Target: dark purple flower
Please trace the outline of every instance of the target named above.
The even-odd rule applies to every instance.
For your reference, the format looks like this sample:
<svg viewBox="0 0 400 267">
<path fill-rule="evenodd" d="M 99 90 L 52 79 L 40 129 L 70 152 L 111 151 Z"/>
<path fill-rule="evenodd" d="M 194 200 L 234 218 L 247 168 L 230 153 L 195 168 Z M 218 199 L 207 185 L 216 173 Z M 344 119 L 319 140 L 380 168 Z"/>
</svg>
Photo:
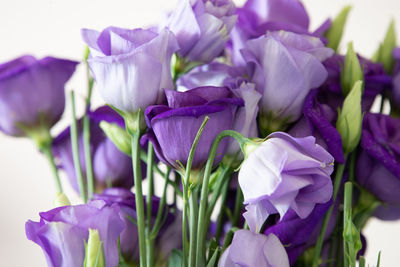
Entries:
<svg viewBox="0 0 400 267">
<path fill-rule="evenodd" d="M 246 42 L 251 39 L 257 38 L 263 35 L 268 31 L 275 31 L 284 30 L 302 34 L 307 34 L 309 25 L 309 17 L 304 7 L 300 1 L 296 0 L 248 0 L 243 7 L 236 10 L 236 14 L 238 15 L 238 21 L 233 29 L 231 33 L 232 51 L 232 56 L 233 62 L 237 65 L 244 65 L 245 63 L 241 55 L 240 50 L 245 47 Z"/>
<path fill-rule="evenodd" d="M 198 130 L 203 121 L 206 116 L 210 118 L 199 141 L 193 162 L 193 169 L 201 169 L 208 158 L 209 150 L 214 139 L 218 134 L 224 130 L 232 129 L 235 117 L 236 109 L 243 104 L 243 100 L 239 98 L 235 98 L 230 90 L 225 87 L 210 87 L 203 87 L 195 88 L 185 92 L 179 92 L 171 90 L 165 90 L 168 106 L 164 105 L 152 106 L 148 107 L 145 112 L 146 120 L 148 126 L 150 130 L 144 137 L 142 141 L 149 139 L 153 144 L 158 158 L 165 163 L 176 168 L 180 168 L 178 161 L 186 165 L 189 152 Z M 227 140 L 223 140 L 217 151 L 216 164 L 221 160 L 226 151 L 228 143 Z"/>
<path fill-rule="evenodd" d="M 134 112 L 141 108 L 143 110 L 148 106 L 160 103 L 163 96 L 162 91 L 164 88 L 173 89 L 173 83 L 170 68 L 172 54 L 177 51 L 178 45 L 175 36 L 169 30 L 165 29 L 158 34 L 148 30 L 138 29 L 131 30 L 114 27 L 108 27 L 101 32 L 85 29 L 82 30 L 82 37 L 89 47 L 91 52 L 88 63 L 98 86 L 101 94 L 106 103 L 110 104 L 123 111 L 130 112 Z"/>
<path fill-rule="evenodd" d="M 170 16 L 167 24 L 169 29 L 176 35 L 180 48 L 178 52 L 179 55 L 193 61 L 209 62 L 221 54 L 229 38 L 229 34 L 237 19 L 236 15 L 234 15 L 235 7 L 231 0 L 180 0 L 177 7 Z"/>
<path fill-rule="evenodd" d="M 74 72 L 78 62 L 50 57 L 48 57 L 38 60 L 32 56 L 26 55 L 0 65 L 0 130 L 8 135 L 17 136 L 25 136 L 31 131 L 37 131 L 49 129 L 59 120 L 64 110 L 65 102 L 64 85 L 70 78 Z"/>
<path fill-rule="evenodd" d="M 280 239 L 285 248 L 289 258 L 291 266 L 301 254 L 309 247 L 315 244 L 319 234 L 324 216 L 328 210 L 332 203 L 332 201 L 322 204 L 317 204 L 311 214 L 302 220 L 293 210 L 287 212 L 283 218 L 275 224 L 265 229 L 264 234 L 268 235 L 272 233 Z M 325 236 L 328 237 L 332 232 L 337 219 L 332 217 Z"/>
<path fill-rule="evenodd" d="M 333 170 L 333 157 L 323 148 L 315 143 L 315 138 L 311 136 L 303 138 L 294 138 L 287 134 L 282 132 L 277 132 L 268 136 L 265 142 L 258 145 L 249 145 L 250 152 L 246 157 L 239 172 L 239 183 L 243 193 L 247 211 L 244 215 L 249 226 L 252 231 L 258 232 L 270 214 L 279 213 L 281 219 L 289 210 L 293 210 L 302 219 L 306 218 L 313 210 L 316 204 L 328 202 L 331 198 L 332 194 L 332 182 L 330 176 Z"/>
<path fill-rule="evenodd" d="M 113 186 L 129 188 L 133 186 L 132 167 L 131 159 L 123 153 L 113 144 L 111 140 L 107 138 L 103 131 L 99 126 L 100 122 L 104 120 L 110 123 L 114 123 L 124 128 L 124 121 L 117 113 L 107 106 L 104 106 L 88 114 L 90 122 L 90 129 L 91 133 L 90 144 L 91 152 L 93 163 L 93 168 L 96 190 L 101 191 L 109 183 Z M 73 161 L 70 134 L 70 128 L 68 127 L 53 141 L 53 150 L 56 157 L 59 161 L 61 169 L 65 170 L 72 186 L 75 190 L 79 191 L 78 184 Z M 82 127 L 79 127 L 79 133 L 78 142 L 79 146 L 80 162 L 84 177 L 86 177 L 86 168 L 84 152 Z M 81 119 L 78 124 L 82 124 Z"/>
<path fill-rule="evenodd" d="M 289 262 L 288 257 L 282 244 L 278 238 L 273 234 L 267 235 L 253 233 L 247 230 L 237 230 L 235 233 L 231 244 L 225 251 L 219 260 L 218 267 L 233 267 L 237 266 L 246 267 L 260 266 L 267 267 L 289 267 Z"/>
<path fill-rule="evenodd" d="M 243 55 L 248 66 L 251 82 L 256 84 L 256 88 L 262 95 L 260 110 L 264 116 L 282 121 L 291 122 L 296 120 L 300 117 L 304 101 L 307 95 L 311 89 L 319 87 L 325 80 L 327 76 L 327 71 L 321 62 L 332 55 L 333 51 L 325 46 L 318 38 L 305 35 L 301 35 L 289 32 L 279 31 L 281 32 L 273 32 L 259 38 L 251 40 L 246 43 L 246 48 L 242 50 Z M 277 129 L 267 129 L 272 131 Z"/>
<path fill-rule="evenodd" d="M 113 267 L 118 265 L 119 261 L 118 240 L 120 235 L 124 228 L 124 224 L 119 215 L 119 205 L 108 205 L 105 201 L 97 200 L 84 205 L 70 206 L 61 207 L 45 212 L 40 213 L 40 221 L 36 222 L 29 220 L 25 226 L 27 238 L 40 246 L 45 254 L 48 266 L 53 267 L 60 267 L 83 266 L 85 255 L 85 243 L 88 239 L 89 229 L 97 229 L 103 244 L 106 267 Z"/>
<path fill-rule="evenodd" d="M 392 89 L 392 102 L 396 109 L 399 109 L 400 105 L 400 47 L 398 47 L 393 50 L 393 58 L 394 58 L 396 62 L 395 67 L 393 72 Z"/>
<path fill-rule="evenodd" d="M 357 162 L 356 177 L 360 184 L 384 203 L 382 208 L 378 210 L 376 215 L 382 219 L 396 219 L 400 218 L 400 194 L 399 196 L 400 185 L 400 119 L 393 118 L 387 115 L 367 113 L 364 118 L 361 141 L 362 150 Z"/>
</svg>

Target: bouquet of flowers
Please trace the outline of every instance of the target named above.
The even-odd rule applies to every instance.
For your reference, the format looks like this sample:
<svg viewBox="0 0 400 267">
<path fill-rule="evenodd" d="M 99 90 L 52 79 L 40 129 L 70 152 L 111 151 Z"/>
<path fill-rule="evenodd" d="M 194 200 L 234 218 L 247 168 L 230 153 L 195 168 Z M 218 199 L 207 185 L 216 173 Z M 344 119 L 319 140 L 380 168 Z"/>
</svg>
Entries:
<svg viewBox="0 0 400 267">
<path fill-rule="evenodd" d="M 148 29 L 128 29 L 109 27 L 101 31 L 82 29 L 82 38 L 88 47 L 84 61 L 88 75 L 84 114 L 79 119 L 76 114 L 74 91 L 70 95 L 72 117 L 71 125 L 55 137 L 49 132 L 63 114 L 65 103 L 64 86 L 73 74 L 78 62 L 50 57 L 39 59 L 26 55 L 0 65 L 0 130 L 7 135 L 31 138 L 49 162 L 54 175 L 56 195 L 53 209 L 40 214 L 40 221 L 26 222 L 26 237 L 42 248 L 49 266 L 58 267 L 170 266 L 174 267 L 341 266 L 366 266 L 364 254 L 366 242 L 361 232 L 370 217 L 386 220 L 400 219 L 400 104 L 400 48 L 396 48 L 394 23 L 390 24 L 386 36 L 371 59 L 358 55 L 350 42 L 344 56 L 338 49 L 350 7 L 345 7 L 334 20 L 328 19 L 316 31 L 310 31 L 308 14 L 299 0 L 249 0 L 240 8 L 230 0 L 182 0 L 163 22 Z M 71 204 L 60 182 L 59 171 L 65 172 L 71 185 L 81 197 L 81 203 Z M 91 104 L 92 89 L 101 95 L 106 105 L 94 108 Z"/>
</svg>

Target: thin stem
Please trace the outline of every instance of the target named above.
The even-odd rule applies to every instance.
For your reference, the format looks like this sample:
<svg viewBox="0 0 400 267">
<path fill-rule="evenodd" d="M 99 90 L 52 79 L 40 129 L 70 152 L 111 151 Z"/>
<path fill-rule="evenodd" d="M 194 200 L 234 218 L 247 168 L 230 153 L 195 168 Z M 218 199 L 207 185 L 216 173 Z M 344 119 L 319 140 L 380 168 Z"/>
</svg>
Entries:
<svg viewBox="0 0 400 267">
<path fill-rule="evenodd" d="M 62 193 L 63 191 L 59 176 L 57 167 L 55 163 L 54 158 L 51 147 L 51 142 L 50 144 L 43 147 L 42 150 L 49 162 L 53 175 L 57 190 L 57 193 Z"/>
<path fill-rule="evenodd" d="M 72 149 L 74 166 L 80 192 L 82 198 L 84 203 L 86 203 L 87 199 L 84 181 L 81 167 L 80 162 L 79 150 L 78 135 L 78 129 L 76 116 L 74 91 L 71 91 L 71 96 L 72 118 L 72 123 L 70 128 L 71 142 Z"/>
<path fill-rule="evenodd" d="M 315 248 L 312 267 L 318 267 L 319 265 L 319 260 L 325 235 L 334 206 L 341 183 L 344 170 L 345 166 L 345 162 L 344 164 L 339 164 L 337 168 L 334 183 L 333 194 L 332 199 L 332 203 L 329 209 L 324 218 L 323 223 Z M 346 158 L 345 161 L 346 163 Z"/>
<path fill-rule="evenodd" d="M 147 250 L 146 248 L 147 254 L 147 266 L 152 267 L 150 266 L 154 266 L 154 242 L 155 241 L 150 238 L 149 237 L 152 227 L 151 223 L 152 217 L 152 200 L 154 193 L 153 169 L 154 161 L 154 151 L 151 142 L 148 143 L 147 164 L 147 173 L 146 177 L 148 182 L 148 191 L 146 199 L 146 203 L 147 227 L 146 229 L 147 233 L 147 238 L 146 242 Z"/>
<path fill-rule="evenodd" d="M 189 187 L 191 171 L 192 164 L 194 157 L 196 148 L 202 133 L 210 117 L 206 116 L 203 121 L 200 127 L 192 144 L 187 161 L 185 172 L 185 175 L 183 183 L 183 208 L 182 221 L 183 255 L 183 266 L 187 266 L 188 253 L 187 242 L 187 227 L 188 207 L 188 203 Z M 196 238 L 193 234 L 190 238 Z"/>
<path fill-rule="evenodd" d="M 89 118 L 86 114 L 83 119 L 83 141 L 85 158 L 86 172 L 86 176 L 88 188 L 88 197 L 90 200 L 93 195 L 94 191 L 94 179 L 92 162 L 92 158 L 90 148 L 90 140 L 91 136 L 90 131 L 90 122 Z"/>
<path fill-rule="evenodd" d="M 243 203 L 243 194 L 239 186 L 236 191 L 235 204 L 234 212 L 233 217 L 232 226 L 238 226 L 239 221 L 240 213 L 242 209 Z"/>
<path fill-rule="evenodd" d="M 198 191 L 195 189 L 191 191 L 189 199 L 189 216 L 190 224 L 189 222 L 190 228 L 190 233 L 189 254 L 189 265 L 190 267 L 194 267 L 195 266 L 196 254 L 196 242 L 197 226 L 198 216 L 197 218 L 198 212 Z"/>
<path fill-rule="evenodd" d="M 344 200 L 343 221 L 343 235 L 345 235 L 345 233 L 346 229 L 350 228 L 351 230 L 352 225 L 348 226 L 347 227 L 347 223 L 352 224 L 352 220 L 351 222 L 352 216 L 351 212 L 352 206 L 352 183 L 350 182 L 346 182 L 344 186 Z M 351 238 L 351 242 L 346 241 L 345 237 L 343 240 L 344 266 L 350 266 L 355 267 L 355 257 L 352 256 L 356 256 L 354 252 L 354 244 L 352 239 L 352 235 L 350 233 L 349 237 Z M 350 255 L 350 259 L 351 261 L 349 264 L 349 257 L 345 255 Z"/>
<path fill-rule="evenodd" d="M 131 133 L 131 139 L 132 151 L 131 149 L 132 156 L 132 160 L 134 180 L 135 196 L 136 207 L 139 243 L 140 267 L 146 267 L 146 249 L 145 226 L 145 222 L 144 205 L 142 189 L 142 178 L 140 160 L 140 147 L 139 143 L 140 137 L 140 130 Z M 139 129 L 139 125 L 137 125 L 137 129 Z M 137 116 L 140 117 L 140 114 Z"/>
<path fill-rule="evenodd" d="M 227 199 L 227 195 L 229 186 L 229 183 L 226 182 L 222 191 L 222 197 L 221 208 L 217 221 L 217 225 L 215 237 L 216 240 L 219 241 L 222 233 L 223 227 L 223 220 L 225 213 L 224 207 L 225 207 Z"/>
<path fill-rule="evenodd" d="M 205 266 L 205 257 L 206 227 L 206 215 L 208 195 L 208 186 L 214 161 L 218 147 L 223 138 L 229 136 L 235 138 L 239 143 L 241 147 L 244 139 L 249 140 L 237 132 L 229 130 L 227 130 L 220 133 L 214 140 L 212 146 L 210 150 L 208 159 L 206 164 L 201 192 L 201 197 L 200 201 L 199 214 L 198 219 L 199 217 L 197 232 L 197 248 L 196 267 Z"/>
</svg>

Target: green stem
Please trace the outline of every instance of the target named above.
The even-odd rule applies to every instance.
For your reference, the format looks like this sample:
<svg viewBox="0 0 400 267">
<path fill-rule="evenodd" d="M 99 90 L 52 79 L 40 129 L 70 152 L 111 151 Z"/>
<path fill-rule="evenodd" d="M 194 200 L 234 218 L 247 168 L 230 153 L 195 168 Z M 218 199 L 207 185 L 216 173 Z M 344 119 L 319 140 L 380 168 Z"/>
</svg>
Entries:
<svg viewBox="0 0 400 267">
<path fill-rule="evenodd" d="M 196 254 L 196 239 L 198 215 L 198 192 L 195 188 L 194 190 L 191 190 L 189 200 L 189 217 L 190 223 L 189 221 L 190 229 L 190 234 L 189 253 L 189 265 L 190 267 L 194 267 L 195 266 Z"/>
<path fill-rule="evenodd" d="M 189 187 L 191 171 L 192 164 L 194 157 L 196 148 L 202 133 L 210 117 L 206 116 L 203 121 L 200 127 L 192 144 L 187 161 L 185 172 L 185 175 L 183 183 L 183 203 L 182 226 L 183 249 L 183 266 L 187 266 L 188 255 L 187 240 L 187 227 L 188 207 L 188 203 Z M 195 238 L 194 233 L 190 238 Z"/>
<path fill-rule="evenodd" d="M 201 197 L 200 201 L 199 214 L 198 219 L 199 217 L 197 232 L 197 248 L 196 267 L 205 266 L 205 253 L 206 231 L 206 215 L 208 195 L 208 186 L 214 161 L 218 147 L 223 138 L 229 136 L 235 138 L 239 143 L 241 148 L 242 147 L 244 140 L 249 140 L 237 132 L 229 130 L 227 130 L 220 133 L 214 140 L 212 146 L 210 150 L 208 159 L 206 164 L 201 192 Z"/>
<path fill-rule="evenodd" d="M 94 178 L 93 173 L 92 158 L 90 148 L 90 122 L 89 118 L 86 114 L 83 118 L 83 141 L 85 158 L 86 172 L 86 176 L 88 188 L 88 197 L 90 200 L 93 195 L 94 191 Z"/>
<path fill-rule="evenodd" d="M 71 97 L 72 119 L 72 123 L 70 128 L 71 142 L 73 157 L 74 166 L 80 192 L 83 202 L 86 203 L 87 199 L 84 181 L 81 167 L 80 162 L 78 134 L 78 129 L 76 116 L 75 103 L 75 98 L 74 91 L 71 91 Z"/>
<path fill-rule="evenodd" d="M 235 204 L 234 213 L 233 217 L 232 226 L 238 226 L 240 214 L 241 211 L 243 206 L 243 195 L 241 190 L 239 186 L 236 191 Z"/>
<path fill-rule="evenodd" d="M 58 171 L 54 159 L 54 157 L 52 152 L 51 141 L 50 144 L 43 147 L 42 150 L 48 160 L 49 163 L 52 171 L 55 183 L 56 183 L 57 193 L 62 193 L 63 191 L 59 176 Z"/>
<path fill-rule="evenodd" d="M 229 186 L 229 183 L 225 183 L 223 188 L 222 193 L 221 209 L 219 215 L 217 219 L 217 226 L 216 231 L 215 238 L 217 241 L 220 240 L 223 228 L 223 220 L 225 213 L 225 207 L 227 199 L 227 195 Z"/>
<path fill-rule="evenodd" d="M 146 249 L 145 226 L 145 222 L 144 205 L 142 189 L 142 178 L 140 160 L 140 147 L 139 143 L 140 137 L 139 122 L 137 125 L 136 131 L 131 133 L 131 139 L 132 151 L 131 149 L 132 156 L 132 160 L 134 180 L 135 196 L 136 207 L 139 243 L 140 267 L 146 267 Z M 140 114 L 137 116 L 140 117 Z"/>
<path fill-rule="evenodd" d="M 341 183 L 344 170 L 345 166 L 345 163 L 343 164 L 339 164 L 337 167 L 336 173 L 334 181 L 333 194 L 332 199 L 332 203 L 329 209 L 324 218 L 323 223 L 315 248 L 312 267 L 318 267 L 319 265 L 319 261 L 322 248 L 325 235 L 334 206 Z M 347 157 L 346 155 L 345 161 L 346 162 Z"/>
<path fill-rule="evenodd" d="M 343 232 L 344 230 L 352 227 L 350 224 L 350 227 L 346 225 L 347 223 L 352 224 L 351 218 L 352 218 L 351 210 L 352 208 L 352 183 L 350 182 L 346 182 L 344 186 L 344 201 L 343 222 Z M 355 256 L 353 244 L 352 239 L 349 245 L 349 242 L 344 238 L 343 237 L 343 242 L 344 266 L 350 266 L 355 267 L 355 263 L 356 259 L 352 259 L 353 254 Z M 349 257 L 345 255 L 350 255 L 351 261 L 350 263 L 349 261 Z M 350 235 L 349 234 L 350 238 L 352 237 L 351 233 Z M 344 236 L 344 232 L 343 233 Z"/>
<path fill-rule="evenodd" d="M 153 169 L 154 161 L 154 151 L 151 142 L 148 143 L 147 164 L 147 175 L 146 175 L 148 183 L 148 193 L 146 198 L 146 202 L 147 228 L 146 227 L 147 235 L 146 245 L 147 257 L 147 266 L 150 267 L 154 266 L 154 240 L 149 237 L 151 232 L 152 226 L 152 200 L 154 193 Z"/>
</svg>

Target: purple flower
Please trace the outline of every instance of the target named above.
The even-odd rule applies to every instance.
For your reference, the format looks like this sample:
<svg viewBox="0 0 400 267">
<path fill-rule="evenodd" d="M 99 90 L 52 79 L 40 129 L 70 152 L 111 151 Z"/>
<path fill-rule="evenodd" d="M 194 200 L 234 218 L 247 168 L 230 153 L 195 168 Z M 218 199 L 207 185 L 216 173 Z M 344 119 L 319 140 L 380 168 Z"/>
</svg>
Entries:
<svg viewBox="0 0 400 267">
<path fill-rule="evenodd" d="M 289 267 L 289 262 L 288 257 L 282 244 L 278 238 L 273 234 L 267 235 L 253 233 L 247 230 L 239 230 L 235 232 L 231 245 L 225 250 L 219 261 L 218 267 L 233 267 L 237 266 L 248 267 L 258 266 L 273 267 Z"/>
<path fill-rule="evenodd" d="M 392 89 L 392 97 L 393 97 L 392 101 L 395 106 L 397 110 L 400 105 L 400 47 L 398 47 L 393 50 L 393 58 L 394 58 L 396 62 L 395 67 L 393 72 Z"/>
<path fill-rule="evenodd" d="M 150 140 L 153 144 L 158 158 L 166 164 L 179 169 L 178 161 L 186 165 L 190 149 L 199 128 L 206 115 L 210 118 L 200 138 L 195 154 L 193 165 L 193 169 L 201 169 L 208 158 L 209 150 L 214 139 L 218 134 L 224 130 L 232 129 L 235 117 L 236 109 L 243 104 L 243 100 L 234 97 L 229 89 L 225 87 L 198 87 L 185 92 L 179 92 L 171 90 L 165 90 L 168 106 L 164 105 L 152 106 L 148 107 L 145 112 L 146 121 L 150 130 L 141 141 Z M 223 140 L 217 151 L 216 164 L 221 160 L 225 153 L 228 145 L 227 140 Z"/>
<path fill-rule="evenodd" d="M 294 138 L 287 134 L 282 132 L 277 132 L 268 136 L 266 141 L 255 147 L 253 151 L 247 156 L 243 163 L 239 173 L 239 183 L 243 193 L 247 211 L 244 215 L 249 226 L 252 231 L 258 232 L 267 218 L 271 214 L 279 213 L 281 219 L 290 210 L 294 210 L 300 218 L 306 218 L 312 211 L 317 203 L 325 203 L 331 199 L 332 193 L 332 184 L 330 176 L 333 170 L 333 157 L 324 149 L 315 143 L 315 138 L 310 136 L 303 138 Z"/>
<path fill-rule="evenodd" d="M 367 113 L 364 118 L 361 141 L 362 151 L 358 159 L 356 171 L 356 178 L 360 184 L 384 203 L 383 207 L 377 211 L 377 216 L 382 219 L 396 219 L 400 218 L 400 196 L 398 193 L 400 189 L 400 167 L 399 163 L 400 157 L 400 119 L 395 119 L 387 115 Z"/>
<path fill-rule="evenodd" d="M 236 10 L 236 14 L 238 15 L 238 21 L 231 32 L 232 52 L 232 58 L 235 64 L 241 65 L 245 64 L 241 55 L 240 50 L 245 47 L 246 42 L 251 39 L 257 38 L 263 35 L 268 31 L 273 31 L 284 30 L 304 34 L 308 34 L 309 20 L 308 14 L 300 1 L 296 0 L 248 0 L 243 7 Z"/>
<path fill-rule="evenodd" d="M 111 188 L 104 190 L 103 194 L 95 195 L 93 199 L 104 201 L 109 205 L 119 205 L 119 216 L 126 226 L 120 235 L 120 244 L 121 252 L 125 260 L 132 263 L 139 261 L 139 255 L 138 236 L 137 225 L 131 220 L 136 220 L 135 199 L 134 194 L 127 189 L 119 188 Z M 164 259 L 169 256 L 172 249 L 180 249 L 182 240 L 180 233 L 177 230 L 181 231 L 181 219 L 178 215 L 174 215 L 166 210 L 165 221 L 156 239 L 156 250 L 158 259 Z M 160 199 L 155 196 L 152 201 L 152 218 L 154 223 L 158 210 Z"/>
<path fill-rule="evenodd" d="M 119 215 L 119 209 L 118 205 L 109 205 L 103 201 L 93 201 L 85 205 L 69 206 L 60 207 L 49 211 L 40 213 L 40 221 L 36 222 L 29 220 L 25 226 L 27 238 L 40 246 L 45 254 L 48 266 L 53 267 L 60 267 L 83 266 L 85 255 L 85 244 L 88 240 L 89 229 L 94 229 L 98 230 L 104 248 L 106 267 L 112 267 L 117 266 L 119 262 L 118 239 L 124 228 L 124 224 Z"/>
<path fill-rule="evenodd" d="M 37 131 L 49 129 L 59 120 L 64 110 L 65 103 L 64 86 L 74 72 L 78 62 L 48 57 L 38 60 L 32 56 L 26 55 L 0 65 L 0 130 L 8 135 L 17 136 L 26 136 L 31 131 Z"/>
<path fill-rule="evenodd" d="M 295 262 L 298 257 L 309 247 L 316 243 L 322 224 L 324 216 L 333 202 L 330 201 L 323 204 L 317 204 L 309 216 L 303 219 L 298 216 L 293 210 L 288 211 L 282 219 L 273 225 L 268 227 L 264 232 L 265 235 L 273 234 L 277 236 L 285 247 L 291 266 Z M 327 230 L 325 234 L 325 238 L 329 237 L 333 230 L 336 224 L 336 218 L 331 217 Z M 339 208 L 337 204 L 335 208 Z"/>
<path fill-rule="evenodd" d="M 165 29 L 158 34 L 148 30 L 138 29 L 130 30 L 113 27 L 108 27 L 101 32 L 85 29 L 82 30 L 82 37 L 89 47 L 91 52 L 91 58 L 87 61 L 96 81 L 102 96 L 106 103 L 110 104 L 123 111 L 130 112 L 134 112 L 140 109 L 144 110 L 147 106 L 156 104 L 161 102 L 163 96 L 162 91 L 165 88 L 172 89 L 173 85 L 170 68 L 172 54 L 177 51 L 178 45 L 175 37 L 169 30 Z"/>
<path fill-rule="evenodd" d="M 327 76 L 327 72 L 321 62 L 332 55 L 333 51 L 325 46 L 318 38 L 289 32 L 280 31 L 269 33 L 265 36 L 246 42 L 246 48 L 242 50 L 245 59 L 248 65 L 250 76 L 250 81 L 256 84 L 256 88 L 262 95 L 260 108 L 261 113 L 266 116 L 288 122 L 292 122 L 296 120 L 300 117 L 304 101 L 307 95 L 311 89 L 319 87 L 325 80 Z"/>
<path fill-rule="evenodd" d="M 304 137 L 312 135 L 316 138 L 316 143 L 325 148 L 335 159 L 338 163 L 344 163 L 344 154 L 342 146 L 342 140 L 340 135 L 335 126 L 337 118 L 337 111 L 326 104 L 320 103 L 318 97 L 319 89 L 313 89 L 306 98 L 303 109 L 304 116 L 290 129 L 289 133 L 295 137 Z"/>
<path fill-rule="evenodd" d="M 229 38 L 229 34 L 237 19 L 236 15 L 234 15 L 235 7 L 231 0 L 181 0 L 178 5 L 169 18 L 168 23 L 168 28 L 176 35 L 180 48 L 179 55 L 193 61 L 209 62 L 221 54 Z"/>
<path fill-rule="evenodd" d="M 103 131 L 99 126 L 100 122 L 104 120 L 110 123 L 114 123 L 124 127 L 124 121 L 117 113 L 107 106 L 104 106 L 88 114 L 90 122 L 90 129 L 91 133 L 90 144 L 93 163 L 93 168 L 96 191 L 101 191 L 110 182 L 112 186 L 129 188 L 133 186 L 132 167 L 131 159 L 123 153 L 113 144 L 111 140 L 107 138 Z M 60 163 L 60 167 L 65 170 L 72 186 L 75 190 L 79 192 L 78 184 L 73 161 L 70 133 L 70 128 L 68 127 L 53 141 L 53 150 Z M 79 134 L 78 138 L 80 161 L 84 177 L 86 173 L 86 167 L 84 153 L 83 138 L 82 127 L 79 127 Z M 83 122 L 79 119 L 79 125 Z"/>
</svg>

